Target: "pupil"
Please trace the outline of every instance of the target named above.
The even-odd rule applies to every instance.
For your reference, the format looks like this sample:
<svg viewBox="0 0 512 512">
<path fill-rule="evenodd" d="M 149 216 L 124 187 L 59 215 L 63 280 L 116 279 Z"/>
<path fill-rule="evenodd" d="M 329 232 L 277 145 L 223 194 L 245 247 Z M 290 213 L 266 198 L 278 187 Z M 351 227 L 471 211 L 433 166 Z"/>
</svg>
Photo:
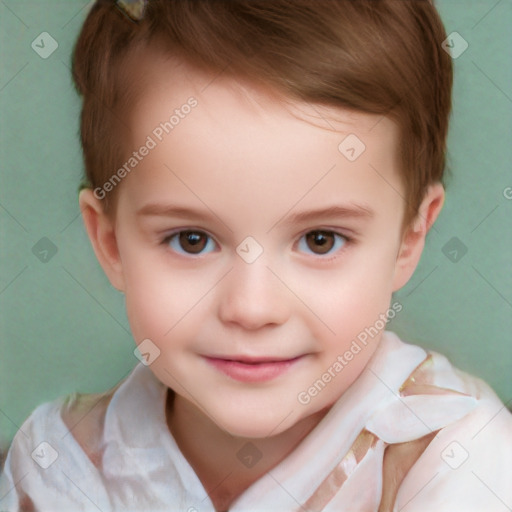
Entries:
<svg viewBox="0 0 512 512">
<path fill-rule="evenodd" d="M 191 253 L 200 253 L 204 248 L 206 244 L 204 235 L 194 232 L 184 232 L 180 234 L 180 243 L 183 249 Z"/>
<path fill-rule="evenodd" d="M 326 241 L 325 237 L 321 234 L 316 234 L 315 237 L 315 242 L 320 245 L 322 245 L 326 243 Z"/>
<path fill-rule="evenodd" d="M 308 247 L 314 252 L 318 254 L 324 254 L 330 251 L 334 245 L 334 237 L 332 233 L 317 231 L 308 234 L 307 239 Z"/>
<path fill-rule="evenodd" d="M 189 234 L 188 235 L 188 242 L 192 245 L 196 245 L 200 240 L 200 236 L 196 234 L 192 233 L 191 233 Z"/>
</svg>

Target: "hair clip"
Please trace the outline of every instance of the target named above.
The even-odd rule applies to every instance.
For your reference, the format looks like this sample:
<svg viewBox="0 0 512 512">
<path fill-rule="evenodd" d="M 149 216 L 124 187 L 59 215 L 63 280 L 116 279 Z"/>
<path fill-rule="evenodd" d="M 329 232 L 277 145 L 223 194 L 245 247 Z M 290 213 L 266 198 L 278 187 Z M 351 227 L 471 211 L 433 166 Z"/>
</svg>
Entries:
<svg viewBox="0 0 512 512">
<path fill-rule="evenodd" d="M 116 6 L 127 16 L 133 21 L 137 22 L 143 19 L 148 0 L 116 0 Z"/>
</svg>

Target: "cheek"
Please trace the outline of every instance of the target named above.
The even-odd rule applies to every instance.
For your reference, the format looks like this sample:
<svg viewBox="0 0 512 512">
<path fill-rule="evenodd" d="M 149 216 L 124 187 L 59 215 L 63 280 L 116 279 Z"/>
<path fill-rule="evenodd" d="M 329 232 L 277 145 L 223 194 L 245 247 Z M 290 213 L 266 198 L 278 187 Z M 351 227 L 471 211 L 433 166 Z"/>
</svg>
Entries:
<svg viewBox="0 0 512 512">
<path fill-rule="evenodd" d="M 125 294 L 127 315 L 133 336 L 137 345 L 142 340 L 148 338 L 158 345 L 159 341 L 172 326 L 172 316 L 167 312 L 172 310 L 166 305 L 163 290 L 151 287 L 151 281 L 147 279 L 141 282 L 133 281 L 126 288 Z"/>
<path fill-rule="evenodd" d="M 125 282 L 126 311 L 133 335 L 137 343 L 146 338 L 150 339 L 159 346 L 163 347 L 172 338 L 174 343 L 176 339 L 176 333 L 181 331 L 185 326 L 190 324 L 190 318 L 196 318 L 200 309 L 199 307 L 215 280 L 211 273 L 185 271 L 173 268 L 162 255 L 154 256 L 154 254 L 133 251 L 123 263 L 123 267 Z M 192 326 L 197 326 L 200 322 L 195 322 Z"/>
<path fill-rule="evenodd" d="M 173 282 L 169 273 L 155 255 L 153 251 L 145 250 L 133 244 L 129 247 L 125 247 L 122 254 L 123 264 L 123 273 L 125 285 L 125 298 L 127 315 L 134 338 L 137 343 L 146 338 L 157 341 L 170 329 L 175 321 L 177 301 L 175 288 L 177 284 Z"/>
<path fill-rule="evenodd" d="M 306 305 L 338 336 L 354 336 L 362 329 L 374 323 L 382 313 L 386 313 L 391 298 L 394 269 L 394 258 L 391 252 L 381 251 L 359 251 L 340 263 L 337 269 L 331 271 L 310 273 L 297 276 L 296 281 L 299 286 L 297 295 L 301 297 Z"/>
</svg>

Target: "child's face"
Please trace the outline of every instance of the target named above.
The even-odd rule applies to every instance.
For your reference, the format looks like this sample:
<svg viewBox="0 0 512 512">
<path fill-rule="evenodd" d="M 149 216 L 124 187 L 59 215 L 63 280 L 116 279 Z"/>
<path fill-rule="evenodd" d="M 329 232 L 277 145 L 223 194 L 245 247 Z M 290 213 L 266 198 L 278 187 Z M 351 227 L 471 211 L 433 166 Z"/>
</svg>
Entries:
<svg viewBox="0 0 512 512">
<path fill-rule="evenodd" d="M 136 344 L 149 338 L 161 352 L 150 367 L 160 380 L 212 418 L 218 426 L 235 435 L 257 437 L 280 433 L 302 419 L 332 404 L 358 376 L 377 346 L 381 335 L 367 336 L 366 346 L 358 340 L 359 352 L 352 342 L 367 328 L 376 327 L 381 331 L 393 291 L 405 283 L 413 269 L 399 257 L 401 245 L 401 223 L 404 211 L 403 187 L 397 171 L 395 125 L 388 119 L 295 103 L 295 117 L 277 100 L 220 76 L 213 80 L 193 71 L 163 72 L 163 66 L 148 67 L 151 86 L 131 118 L 133 133 L 129 148 L 136 151 L 151 136 L 156 145 L 120 184 L 114 229 L 118 253 L 111 251 L 109 263 L 102 262 L 112 282 L 126 294 L 127 313 Z M 178 124 L 160 142 L 153 131 L 193 96 L 198 106 L 182 110 Z M 367 148 L 352 162 L 337 148 L 348 134 L 356 134 Z M 188 236 L 170 236 L 188 229 Z"/>
</svg>

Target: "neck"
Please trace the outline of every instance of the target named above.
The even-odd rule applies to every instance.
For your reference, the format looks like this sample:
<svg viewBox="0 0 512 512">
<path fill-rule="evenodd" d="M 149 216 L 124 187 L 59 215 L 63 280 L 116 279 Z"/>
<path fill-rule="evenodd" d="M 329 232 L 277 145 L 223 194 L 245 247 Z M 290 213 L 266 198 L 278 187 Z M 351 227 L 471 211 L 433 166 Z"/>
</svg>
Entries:
<svg viewBox="0 0 512 512">
<path fill-rule="evenodd" d="M 325 409 L 299 421 L 289 429 L 276 435 L 252 439 L 234 436 L 220 428 L 196 406 L 184 398 L 169 391 L 166 410 L 168 427 L 181 451 L 195 472 L 217 510 L 226 510 L 236 498 L 252 484 L 283 460 L 319 422 L 329 410 Z"/>
</svg>

